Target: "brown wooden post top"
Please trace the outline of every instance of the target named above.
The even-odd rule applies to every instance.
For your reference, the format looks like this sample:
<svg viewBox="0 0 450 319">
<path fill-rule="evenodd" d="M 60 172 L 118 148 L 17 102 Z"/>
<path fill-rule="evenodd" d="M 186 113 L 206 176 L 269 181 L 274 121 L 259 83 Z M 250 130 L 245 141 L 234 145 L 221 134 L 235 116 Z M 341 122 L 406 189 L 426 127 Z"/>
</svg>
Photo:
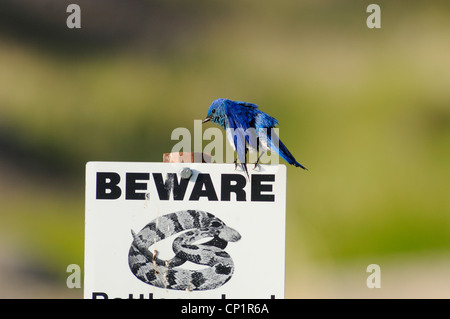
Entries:
<svg viewBox="0 0 450 319">
<path fill-rule="evenodd" d="M 211 155 L 206 153 L 184 152 L 174 152 L 170 153 L 164 153 L 163 156 L 163 162 L 166 163 L 191 163 L 200 162 L 199 160 L 200 158 L 202 163 L 211 163 Z"/>
</svg>

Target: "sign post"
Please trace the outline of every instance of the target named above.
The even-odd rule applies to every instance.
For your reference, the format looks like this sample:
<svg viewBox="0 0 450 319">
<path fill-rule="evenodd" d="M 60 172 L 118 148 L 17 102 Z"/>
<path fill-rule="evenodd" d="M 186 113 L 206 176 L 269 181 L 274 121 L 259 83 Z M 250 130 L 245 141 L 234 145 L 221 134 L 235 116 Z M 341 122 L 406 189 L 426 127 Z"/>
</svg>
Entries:
<svg viewBox="0 0 450 319">
<path fill-rule="evenodd" d="M 248 176 L 231 164 L 185 163 L 89 162 L 86 166 L 85 275 L 84 298 L 166 298 L 247 299 L 284 298 L 286 198 L 286 167 L 282 165 L 261 165 Z"/>
</svg>

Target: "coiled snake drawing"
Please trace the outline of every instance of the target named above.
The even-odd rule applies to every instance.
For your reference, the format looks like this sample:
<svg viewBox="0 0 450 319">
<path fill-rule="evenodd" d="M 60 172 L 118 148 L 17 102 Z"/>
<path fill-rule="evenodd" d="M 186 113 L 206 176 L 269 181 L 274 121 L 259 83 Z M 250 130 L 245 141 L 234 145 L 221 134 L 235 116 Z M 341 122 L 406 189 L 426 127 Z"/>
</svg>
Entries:
<svg viewBox="0 0 450 319">
<path fill-rule="evenodd" d="M 130 269 L 137 278 L 146 283 L 157 287 L 178 290 L 206 290 L 218 288 L 230 280 L 234 271 L 234 263 L 230 256 L 224 249 L 228 243 L 240 240 L 241 236 L 237 231 L 229 227 L 222 221 L 209 212 L 190 210 L 185 210 L 161 216 L 147 224 L 137 235 L 132 231 L 133 241 L 130 248 L 128 258 Z M 188 230 L 180 235 L 173 241 L 172 248 L 176 256 L 169 260 L 159 260 L 157 251 L 152 252 L 148 249 L 155 243 L 185 230 Z M 197 264 L 210 266 L 203 269 L 197 270 L 178 268 L 188 260 Z M 201 239 L 212 237 L 210 241 L 199 244 L 194 244 Z"/>
</svg>

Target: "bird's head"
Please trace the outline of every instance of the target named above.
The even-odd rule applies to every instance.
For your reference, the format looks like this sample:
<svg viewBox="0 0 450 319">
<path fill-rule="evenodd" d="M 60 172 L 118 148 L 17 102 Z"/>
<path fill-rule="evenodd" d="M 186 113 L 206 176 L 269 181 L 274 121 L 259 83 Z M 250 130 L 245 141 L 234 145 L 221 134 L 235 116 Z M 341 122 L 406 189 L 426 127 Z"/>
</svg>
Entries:
<svg viewBox="0 0 450 319">
<path fill-rule="evenodd" d="M 213 101 L 208 110 L 207 116 L 202 122 L 202 124 L 207 122 L 210 121 L 216 124 L 221 125 L 224 129 L 225 127 L 225 121 L 226 117 L 225 112 L 225 104 L 227 100 L 225 99 L 215 99 L 217 100 Z"/>
</svg>

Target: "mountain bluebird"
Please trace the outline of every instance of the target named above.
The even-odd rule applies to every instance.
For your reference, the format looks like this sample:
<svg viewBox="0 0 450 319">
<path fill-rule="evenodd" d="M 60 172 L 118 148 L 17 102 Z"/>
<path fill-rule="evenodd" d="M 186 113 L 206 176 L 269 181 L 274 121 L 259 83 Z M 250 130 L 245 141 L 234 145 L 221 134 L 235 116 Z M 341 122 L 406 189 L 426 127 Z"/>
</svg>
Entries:
<svg viewBox="0 0 450 319">
<path fill-rule="evenodd" d="M 306 168 L 296 161 L 294 157 L 280 140 L 272 129 L 279 123 L 276 119 L 259 110 L 257 105 L 252 103 L 238 101 L 234 101 L 227 99 L 218 99 L 213 101 L 208 111 L 207 116 L 202 122 L 203 123 L 210 121 L 221 126 L 226 131 L 228 140 L 236 152 L 243 169 L 248 177 L 248 171 L 246 165 L 246 157 L 247 151 L 256 151 L 260 150 L 261 153 L 255 164 L 255 169 L 263 153 L 269 150 L 277 153 L 285 160 L 289 163 L 297 167 Z M 237 158 L 234 163 L 237 165 Z"/>
</svg>

